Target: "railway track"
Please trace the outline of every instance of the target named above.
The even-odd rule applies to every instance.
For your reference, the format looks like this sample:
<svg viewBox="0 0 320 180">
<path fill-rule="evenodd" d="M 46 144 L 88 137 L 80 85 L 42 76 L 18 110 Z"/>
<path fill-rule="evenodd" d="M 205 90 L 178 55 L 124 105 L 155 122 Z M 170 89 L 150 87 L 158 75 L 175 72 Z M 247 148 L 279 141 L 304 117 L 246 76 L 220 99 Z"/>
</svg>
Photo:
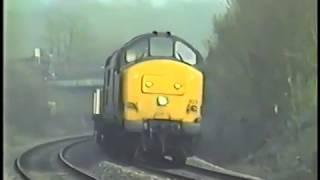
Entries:
<svg viewBox="0 0 320 180">
<path fill-rule="evenodd" d="M 215 170 L 211 170 L 191 165 L 187 165 L 180 167 L 173 167 L 170 165 L 167 166 L 170 168 L 165 168 L 163 167 L 161 168 L 150 165 L 143 163 L 139 163 L 139 162 L 135 164 L 137 167 L 155 174 L 157 174 L 161 176 L 168 177 L 175 179 L 188 180 L 263 180 L 263 179 L 256 177 L 228 170 L 221 168 L 219 168 Z"/>
<path fill-rule="evenodd" d="M 71 170 L 75 172 L 76 172 L 76 174 L 84 179 L 93 180 L 98 180 L 98 178 L 88 172 L 86 172 L 86 170 L 76 166 L 70 162 L 69 161 L 67 157 L 65 156 L 68 150 L 72 147 L 76 145 L 80 144 L 86 141 L 88 141 L 88 139 L 86 139 L 72 143 L 68 145 L 64 148 L 60 150 L 59 154 L 59 158 L 66 166 L 67 167 Z"/>
<path fill-rule="evenodd" d="M 29 180 L 38 179 L 42 179 L 50 177 L 58 177 L 64 179 L 94 179 L 94 177 L 90 175 L 82 169 L 80 169 L 68 162 L 68 161 L 64 156 L 66 152 L 72 145 L 86 141 L 92 136 L 90 135 L 84 135 L 82 136 L 77 136 L 69 137 L 61 139 L 53 140 L 49 142 L 42 143 L 26 151 L 19 156 L 15 161 L 15 167 L 16 171 L 20 174 L 23 179 Z"/>
<path fill-rule="evenodd" d="M 260 178 L 244 174 L 221 168 L 215 170 L 211 170 L 203 168 L 201 168 L 191 165 L 186 165 L 184 168 L 184 170 L 191 172 L 198 173 L 196 174 L 201 174 L 202 176 L 212 177 L 223 180 L 263 180 Z"/>
<path fill-rule="evenodd" d="M 81 164 L 89 164 L 86 162 L 90 161 L 98 163 L 98 158 L 118 164 L 123 164 L 111 158 L 102 157 L 102 155 L 98 155 L 95 159 L 81 159 L 87 163 L 80 162 L 74 159 L 79 158 L 80 154 L 90 154 L 89 150 L 82 152 L 75 152 L 90 146 L 89 145 L 95 144 L 92 141 L 91 135 L 86 135 L 82 136 L 78 136 L 55 140 L 38 145 L 21 154 L 22 155 L 15 160 L 15 168 L 22 178 L 28 180 L 39 179 L 43 179 L 53 175 L 63 179 L 79 179 L 98 180 L 98 178 L 88 172 L 85 166 L 77 166 Z M 169 163 L 167 162 L 161 165 L 162 167 L 146 162 L 139 161 L 135 161 L 131 166 L 137 169 L 144 171 L 163 177 L 172 179 L 193 180 L 263 180 L 259 178 L 238 173 L 218 167 L 213 170 L 205 169 L 190 165 L 186 165 L 181 167 L 174 167 Z M 73 158 L 69 158 L 74 154 L 78 154 Z"/>
</svg>

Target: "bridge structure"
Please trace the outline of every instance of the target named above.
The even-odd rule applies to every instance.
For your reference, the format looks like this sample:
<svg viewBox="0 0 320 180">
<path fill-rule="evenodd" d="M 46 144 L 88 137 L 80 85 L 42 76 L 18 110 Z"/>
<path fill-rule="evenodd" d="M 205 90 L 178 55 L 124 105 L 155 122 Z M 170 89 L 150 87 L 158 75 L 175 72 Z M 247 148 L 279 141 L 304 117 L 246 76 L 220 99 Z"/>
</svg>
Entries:
<svg viewBox="0 0 320 180">
<path fill-rule="evenodd" d="M 58 79 L 60 80 L 50 80 L 48 81 L 48 85 L 52 87 L 63 88 L 92 88 L 99 87 L 103 86 L 103 79 L 78 79 L 66 80 L 62 80 Z"/>
</svg>

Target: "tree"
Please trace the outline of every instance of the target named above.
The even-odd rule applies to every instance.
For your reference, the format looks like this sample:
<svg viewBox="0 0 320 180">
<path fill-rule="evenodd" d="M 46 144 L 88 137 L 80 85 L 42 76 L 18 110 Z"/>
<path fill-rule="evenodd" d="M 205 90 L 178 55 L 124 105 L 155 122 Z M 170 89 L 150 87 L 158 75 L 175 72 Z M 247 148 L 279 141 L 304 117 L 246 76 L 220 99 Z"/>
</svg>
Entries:
<svg viewBox="0 0 320 180">
<path fill-rule="evenodd" d="M 239 124 L 244 131 L 238 136 L 237 140 L 243 136 L 245 141 L 253 141 L 252 145 L 247 145 L 247 149 L 243 152 L 252 150 L 262 146 L 264 139 L 281 134 L 288 134 L 299 138 L 299 131 L 306 125 L 315 124 L 316 120 L 315 116 L 317 104 L 315 100 L 317 96 L 316 89 L 317 82 L 316 43 L 315 34 L 316 30 L 315 21 L 316 17 L 315 13 L 316 1 L 312 0 L 303 1 L 295 0 L 271 0 L 267 1 L 247 0 L 234 0 L 229 3 L 229 9 L 227 14 L 214 19 L 214 33 L 218 35 L 215 44 L 210 46 L 208 58 L 207 77 L 210 95 L 207 96 L 215 114 L 208 114 L 214 117 L 217 114 L 223 114 L 226 118 L 207 121 L 209 132 L 214 123 L 220 123 L 220 126 L 235 124 L 242 117 L 246 117 L 248 125 Z M 227 128 L 226 133 L 232 134 L 235 129 Z M 301 118 L 307 114 L 312 115 L 308 118 Z"/>
</svg>

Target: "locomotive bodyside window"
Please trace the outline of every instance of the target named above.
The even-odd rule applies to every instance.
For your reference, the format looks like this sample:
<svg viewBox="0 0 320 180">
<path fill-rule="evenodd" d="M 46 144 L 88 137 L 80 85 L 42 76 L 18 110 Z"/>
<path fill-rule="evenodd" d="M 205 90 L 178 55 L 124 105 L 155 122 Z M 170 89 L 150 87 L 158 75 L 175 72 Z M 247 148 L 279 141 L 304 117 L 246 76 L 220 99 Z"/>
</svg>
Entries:
<svg viewBox="0 0 320 180">
<path fill-rule="evenodd" d="M 109 66 L 110 65 L 111 57 L 112 56 L 109 56 L 105 63 L 105 67 Z"/>
<path fill-rule="evenodd" d="M 104 92 L 108 92 L 109 82 L 109 77 L 110 79 L 109 75 L 110 69 L 106 69 L 105 71 L 104 82 L 104 86 L 105 84 L 104 88 Z M 102 94 L 104 95 L 105 103 L 108 104 L 109 103 L 108 100 L 108 94 L 106 93 Z"/>
<path fill-rule="evenodd" d="M 176 58 L 181 60 L 189 64 L 194 65 L 197 63 L 197 57 L 194 51 L 186 45 L 183 43 L 179 41 L 176 41 L 175 46 L 175 56 Z"/>
<path fill-rule="evenodd" d="M 172 57 L 173 55 L 173 40 L 171 38 L 161 37 L 154 37 L 150 39 L 150 52 L 151 56 L 165 56 Z"/>
<path fill-rule="evenodd" d="M 108 70 L 107 75 L 107 86 L 111 85 L 110 84 L 110 70 Z"/>
<path fill-rule="evenodd" d="M 148 41 L 147 39 L 143 39 L 136 42 L 127 49 L 126 54 L 126 58 L 125 58 L 127 62 L 132 62 L 138 59 L 148 56 Z"/>
</svg>

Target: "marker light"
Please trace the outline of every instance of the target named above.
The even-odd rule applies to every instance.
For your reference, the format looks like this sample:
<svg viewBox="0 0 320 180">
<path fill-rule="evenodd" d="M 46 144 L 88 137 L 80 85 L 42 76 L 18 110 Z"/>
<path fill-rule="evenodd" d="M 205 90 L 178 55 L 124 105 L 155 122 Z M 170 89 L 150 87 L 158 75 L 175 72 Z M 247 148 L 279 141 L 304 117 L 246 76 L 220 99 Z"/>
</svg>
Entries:
<svg viewBox="0 0 320 180">
<path fill-rule="evenodd" d="M 146 83 L 145 81 L 145 86 L 149 88 L 152 87 L 153 83 L 149 81 L 147 81 Z"/>
<path fill-rule="evenodd" d="M 178 83 L 175 83 L 174 86 L 174 88 L 178 90 L 179 89 L 183 86 L 182 85 Z"/>
</svg>

